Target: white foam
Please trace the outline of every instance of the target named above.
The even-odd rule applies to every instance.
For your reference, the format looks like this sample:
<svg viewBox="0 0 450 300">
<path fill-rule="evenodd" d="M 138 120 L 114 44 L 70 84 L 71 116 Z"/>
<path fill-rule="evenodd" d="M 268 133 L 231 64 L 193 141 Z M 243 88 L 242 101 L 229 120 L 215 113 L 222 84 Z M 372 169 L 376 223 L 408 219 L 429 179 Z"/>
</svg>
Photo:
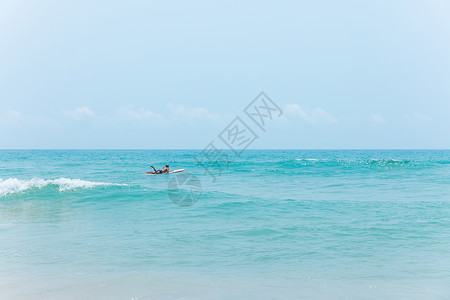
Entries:
<svg viewBox="0 0 450 300">
<path fill-rule="evenodd" d="M 294 160 L 299 161 L 309 161 L 314 162 L 319 161 L 323 161 L 325 160 L 321 160 L 314 158 L 298 158 Z"/>
<path fill-rule="evenodd" d="M 84 188 L 92 188 L 98 186 L 120 185 L 122 184 L 117 184 L 102 182 L 95 182 L 78 179 L 61 178 L 55 179 L 47 179 L 35 178 L 28 180 L 22 180 L 15 178 L 9 178 L 5 180 L 0 179 L 0 196 L 3 196 L 9 194 L 19 193 L 32 188 L 42 188 L 46 186 L 53 185 L 57 186 L 60 191 L 65 191 Z"/>
</svg>

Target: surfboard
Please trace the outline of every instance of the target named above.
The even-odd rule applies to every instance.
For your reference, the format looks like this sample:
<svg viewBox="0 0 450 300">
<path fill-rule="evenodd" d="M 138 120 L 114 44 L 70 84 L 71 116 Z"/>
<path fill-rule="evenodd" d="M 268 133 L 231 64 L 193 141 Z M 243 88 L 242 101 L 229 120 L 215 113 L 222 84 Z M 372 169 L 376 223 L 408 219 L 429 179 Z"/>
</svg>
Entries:
<svg viewBox="0 0 450 300">
<path fill-rule="evenodd" d="M 176 170 L 170 171 L 168 173 L 177 173 L 184 171 L 186 169 L 180 169 Z M 166 173 L 156 174 L 146 174 L 148 173 L 144 174 L 145 175 L 155 175 L 168 174 Z"/>
</svg>

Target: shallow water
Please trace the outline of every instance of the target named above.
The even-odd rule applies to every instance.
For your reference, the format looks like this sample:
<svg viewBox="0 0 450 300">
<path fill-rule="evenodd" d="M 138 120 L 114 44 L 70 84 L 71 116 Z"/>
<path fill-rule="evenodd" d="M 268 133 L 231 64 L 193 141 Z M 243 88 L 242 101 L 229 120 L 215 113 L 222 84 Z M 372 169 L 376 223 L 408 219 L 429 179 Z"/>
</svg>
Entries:
<svg viewBox="0 0 450 300">
<path fill-rule="evenodd" d="M 450 295 L 450 151 L 356 151 L 248 150 L 239 158 L 228 152 L 228 168 L 212 169 L 213 177 L 196 163 L 201 152 L 192 150 L 50 151 L 2 150 L 0 157 L 0 299 L 228 299 L 232 297 L 240 299 L 447 299 Z M 184 173 L 144 176 L 150 164 L 160 168 L 167 163 L 174 169 L 186 168 Z M 174 190 L 174 181 L 191 180 L 196 177 L 195 187 L 184 185 Z M 180 194 L 193 202 L 178 202 Z"/>
</svg>

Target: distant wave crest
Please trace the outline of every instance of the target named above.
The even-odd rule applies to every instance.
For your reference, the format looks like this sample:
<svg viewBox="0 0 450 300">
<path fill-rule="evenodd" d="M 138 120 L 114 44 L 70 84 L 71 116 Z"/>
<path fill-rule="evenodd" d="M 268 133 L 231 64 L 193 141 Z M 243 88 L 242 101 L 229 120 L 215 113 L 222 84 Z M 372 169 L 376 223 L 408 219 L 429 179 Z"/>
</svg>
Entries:
<svg viewBox="0 0 450 300">
<path fill-rule="evenodd" d="M 392 165 L 390 164 L 396 165 L 400 165 L 417 164 L 422 163 L 418 161 L 414 161 L 403 159 L 326 159 L 304 158 L 298 158 L 294 160 L 299 163 L 306 164 L 327 164 L 346 165 L 350 164 L 357 165 Z M 422 162 L 425 163 L 427 162 Z"/>
<path fill-rule="evenodd" d="M 0 179 L 0 196 L 4 196 L 10 194 L 19 193 L 34 188 L 42 188 L 48 186 L 52 186 L 56 187 L 60 191 L 65 191 L 77 189 L 82 189 L 93 188 L 99 186 L 103 186 L 120 185 L 122 184 L 117 184 L 102 182 L 97 182 L 89 181 L 78 179 L 60 178 L 56 179 L 49 179 L 35 178 L 27 180 L 23 180 L 15 178 L 9 178 L 5 180 Z"/>
<path fill-rule="evenodd" d="M 348 171 L 355 170 L 374 170 L 399 169 L 403 168 L 412 169 L 421 169 L 447 167 L 450 163 L 450 160 L 444 159 L 435 160 L 429 159 L 424 160 L 408 159 L 380 158 L 356 158 L 352 159 L 346 158 L 297 158 L 293 159 L 284 159 L 271 161 L 239 162 L 233 163 L 233 172 L 256 172 L 261 171 L 270 172 L 287 173 L 307 170 L 309 171 L 314 170 L 315 172 L 323 171 L 323 172 L 332 170 L 338 172 L 344 170 Z"/>
</svg>

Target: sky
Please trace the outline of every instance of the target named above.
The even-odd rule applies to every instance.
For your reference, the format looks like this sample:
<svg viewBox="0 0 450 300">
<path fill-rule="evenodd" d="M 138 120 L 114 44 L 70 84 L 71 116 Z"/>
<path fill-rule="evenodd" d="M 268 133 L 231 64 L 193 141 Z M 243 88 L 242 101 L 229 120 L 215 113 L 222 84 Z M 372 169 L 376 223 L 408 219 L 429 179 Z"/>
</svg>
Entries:
<svg viewBox="0 0 450 300">
<path fill-rule="evenodd" d="M 0 149 L 202 149 L 212 141 L 218 141 L 216 146 L 226 148 L 218 136 L 238 116 L 260 137 L 249 148 L 301 149 L 450 149 L 450 3 L 443 0 L 313 1 L 51 1 L 0 0 Z M 263 90 L 282 111 L 282 115 L 267 122 L 267 130 L 263 131 L 248 119 L 244 110 Z"/>
</svg>

